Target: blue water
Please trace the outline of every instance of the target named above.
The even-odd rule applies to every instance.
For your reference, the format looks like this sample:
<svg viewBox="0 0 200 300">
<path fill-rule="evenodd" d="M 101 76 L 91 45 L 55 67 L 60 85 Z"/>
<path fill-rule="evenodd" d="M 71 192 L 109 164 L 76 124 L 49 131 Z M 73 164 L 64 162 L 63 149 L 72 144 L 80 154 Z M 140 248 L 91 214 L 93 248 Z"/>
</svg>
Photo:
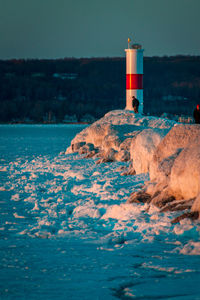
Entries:
<svg viewBox="0 0 200 300">
<path fill-rule="evenodd" d="M 65 156 L 64 152 L 69 145 L 72 138 L 86 126 L 77 125 L 0 125 L 1 176 L 0 221 L 0 299 L 192 299 L 200 299 L 200 255 L 190 255 L 190 242 L 192 247 L 199 244 L 199 225 L 183 224 L 184 229 L 179 225 L 175 226 L 170 225 L 170 221 L 173 216 L 161 214 L 154 212 L 150 215 L 142 209 L 134 208 L 137 215 L 119 219 L 116 211 L 118 203 L 125 203 L 131 191 L 141 185 L 146 175 L 138 176 L 120 176 L 119 168 L 128 166 L 124 163 L 118 163 L 98 165 L 91 159 L 87 160 L 75 155 Z M 105 214 L 109 212 L 111 206 L 117 217 L 104 218 Z M 189 249 L 183 254 L 182 249 Z"/>
</svg>

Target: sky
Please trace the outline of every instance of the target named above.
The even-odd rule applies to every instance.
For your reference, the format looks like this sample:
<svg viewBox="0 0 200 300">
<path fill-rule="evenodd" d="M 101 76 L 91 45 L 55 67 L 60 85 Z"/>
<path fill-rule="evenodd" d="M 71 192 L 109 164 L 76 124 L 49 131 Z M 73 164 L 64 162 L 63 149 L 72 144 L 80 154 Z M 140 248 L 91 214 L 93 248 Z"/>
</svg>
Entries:
<svg viewBox="0 0 200 300">
<path fill-rule="evenodd" d="M 124 48 L 127 48 L 127 40 L 129 36 L 133 42 L 141 43 L 145 51 L 144 56 L 185 55 L 200 55 L 200 19 L 199 15 L 200 11 L 200 0 L 0 0 L 0 59 L 23 58 L 53 58 L 76 57 L 102 57 L 125 56 Z"/>
</svg>

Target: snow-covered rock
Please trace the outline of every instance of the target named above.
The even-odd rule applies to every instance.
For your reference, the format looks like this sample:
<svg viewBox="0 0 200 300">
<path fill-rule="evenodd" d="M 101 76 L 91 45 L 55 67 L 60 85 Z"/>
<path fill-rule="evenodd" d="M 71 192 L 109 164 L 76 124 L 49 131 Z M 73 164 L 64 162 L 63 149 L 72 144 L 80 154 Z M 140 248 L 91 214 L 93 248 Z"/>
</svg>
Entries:
<svg viewBox="0 0 200 300">
<path fill-rule="evenodd" d="M 85 152 L 86 147 L 85 145 L 89 144 L 93 144 L 95 149 L 99 151 L 103 160 L 103 162 L 116 160 L 121 161 L 130 160 L 130 149 L 131 141 L 136 138 L 137 135 L 147 128 L 157 128 L 161 130 L 156 131 L 157 137 L 153 138 L 157 141 L 159 135 L 164 136 L 167 132 L 176 122 L 161 118 L 153 117 L 147 117 L 140 114 L 135 114 L 133 111 L 119 110 L 108 112 L 103 118 L 102 118 L 94 123 L 90 126 L 86 128 L 75 137 L 72 141 L 70 147 L 66 151 L 66 153 L 70 153 L 79 151 L 79 153 Z M 84 147 L 83 151 L 79 148 Z"/>
<path fill-rule="evenodd" d="M 188 199 L 192 198 L 197 197 L 198 193 L 200 193 L 200 129 L 199 132 L 199 143 L 188 144 L 188 147 L 184 148 L 180 153 L 175 160 L 171 170 L 169 185 L 174 194 L 174 196 L 183 197 L 184 199 Z"/>
<path fill-rule="evenodd" d="M 199 212 L 200 214 L 200 193 L 199 193 L 194 202 L 191 209 L 193 212 Z"/>
<path fill-rule="evenodd" d="M 133 163 L 133 166 L 137 174 L 140 173 L 145 173 L 149 171 L 149 167 L 151 162 L 153 158 L 154 152 L 156 148 L 163 138 L 167 133 L 170 129 L 161 129 L 155 128 L 157 129 L 148 128 L 150 129 L 145 129 L 140 133 L 137 135 L 135 139 L 132 139 L 130 151 L 131 158 Z"/>
<path fill-rule="evenodd" d="M 140 135 L 138 135 L 138 145 L 133 149 L 136 151 L 136 155 L 143 157 L 143 161 L 140 165 L 145 166 L 145 163 L 149 162 L 149 167 L 150 183 L 148 183 L 144 190 L 144 195 L 146 198 L 146 194 L 150 195 L 152 203 L 162 208 L 166 209 L 167 206 L 170 209 L 177 207 L 178 210 L 181 207 L 185 209 L 192 207 L 192 211 L 196 211 L 200 212 L 200 133 L 200 125 L 194 124 L 195 125 L 176 124 L 160 142 L 151 154 L 151 155 L 146 154 L 146 160 L 144 152 L 148 152 L 148 149 L 154 146 L 156 144 L 151 142 L 151 137 L 148 141 L 148 135 L 143 132 L 145 137 L 140 140 Z M 136 172 L 144 170 L 139 165 L 139 161 L 134 164 L 139 167 L 135 168 Z M 137 195 L 132 195 L 131 197 L 136 203 Z M 138 154 L 140 149 L 141 149 L 142 154 Z M 141 194 L 137 197 L 141 198 Z"/>
<path fill-rule="evenodd" d="M 200 211 L 200 125 L 179 124 L 171 120 L 160 118 L 140 115 L 130 111 L 119 110 L 109 112 L 102 118 L 83 130 L 72 140 L 71 145 L 65 153 L 78 152 L 81 154 L 86 154 L 86 157 L 97 155 L 99 158 L 98 162 L 124 161 L 131 160 L 131 166 L 129 171 L 123 173 L 132 174 L 146 173 L 149 172 L 150 180 L 142 191 L 138 195 L 131 195 L 130 202 L 143 202 L 147 201 L 159 207 L 164 211 L 168 209 L 172 210 L 176 209 L 187 209 L 192 207 L 193 212 Z"/>
<path fill-rule="evenodd" d="M 95 124 L 100 124 L 104 123 L 116 125 L 128 124 L 133 125 L 145 127 L 158 128 L 169 128 L 178 122 L 176 122 L 168 119 L 155 117 L 151 116 L 144 116 L 138 113 L 136 115 L 133 111 L 125 110 L 116 110 L 108 112 L 103 118 L 102 118 L 98 120 Z"/>
<path fill-rule="evenodd" d="M 168 177 L 171 171 L 171 167 L 173 166 L 174 161 L 183 149 L 189 146 L 194 144 L 199 138 L 199 125 L 192 125 L 180 124 L 175 126 L 174 126 L 160 143 L 156 149 L 153 158 L 150 168 L 150 176 L 151 180 L 156 178 L 159 176 L 163 177 Z"/>
<path fill-rule="evenodd" d="M 200 125 L 185 125 L 181 124 L 172 128 L 169 132 L 159 144 L 156 149 L 154 153 L 153 158 L 150 164 L 150 179 L 157 182 L 161 182 L 168 187 L 170 194 L 177 198 L 189 199 L 197 197 L 197 196 L 200 191 Z"/>
</svg>

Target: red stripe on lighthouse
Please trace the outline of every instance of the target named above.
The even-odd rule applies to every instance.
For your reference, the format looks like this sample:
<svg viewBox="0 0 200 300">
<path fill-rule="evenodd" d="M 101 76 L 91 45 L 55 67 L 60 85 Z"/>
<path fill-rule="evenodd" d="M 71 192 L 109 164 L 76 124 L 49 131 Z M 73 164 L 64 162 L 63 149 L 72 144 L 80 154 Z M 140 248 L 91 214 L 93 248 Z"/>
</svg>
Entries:
<svg viewBox="0 0 200 300">
<path fill-rule="evenodd" d="M 126 74 L 126 89 L 143 89 L 143 74 Z"/>
</svg>

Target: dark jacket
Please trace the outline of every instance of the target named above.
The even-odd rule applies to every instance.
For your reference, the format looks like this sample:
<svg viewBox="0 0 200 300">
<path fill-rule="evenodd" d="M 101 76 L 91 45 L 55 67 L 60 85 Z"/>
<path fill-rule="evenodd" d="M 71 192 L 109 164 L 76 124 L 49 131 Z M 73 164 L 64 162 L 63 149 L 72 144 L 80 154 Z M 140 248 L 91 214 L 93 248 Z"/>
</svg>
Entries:
<svg viewBox="0 0 200 300">
<path fill-rule="evenodd" d="M 136 98 L 134 98 L 132 103 L 133 107 L 138 107 L 139 105 L 139 100 Z"/>
<path fill-rule="evenodd" d="M 196 124 L 200 124 L 200 109 L 199 111 L 196 107 L 193 113 L 193 116 Z"/>
</svg>

